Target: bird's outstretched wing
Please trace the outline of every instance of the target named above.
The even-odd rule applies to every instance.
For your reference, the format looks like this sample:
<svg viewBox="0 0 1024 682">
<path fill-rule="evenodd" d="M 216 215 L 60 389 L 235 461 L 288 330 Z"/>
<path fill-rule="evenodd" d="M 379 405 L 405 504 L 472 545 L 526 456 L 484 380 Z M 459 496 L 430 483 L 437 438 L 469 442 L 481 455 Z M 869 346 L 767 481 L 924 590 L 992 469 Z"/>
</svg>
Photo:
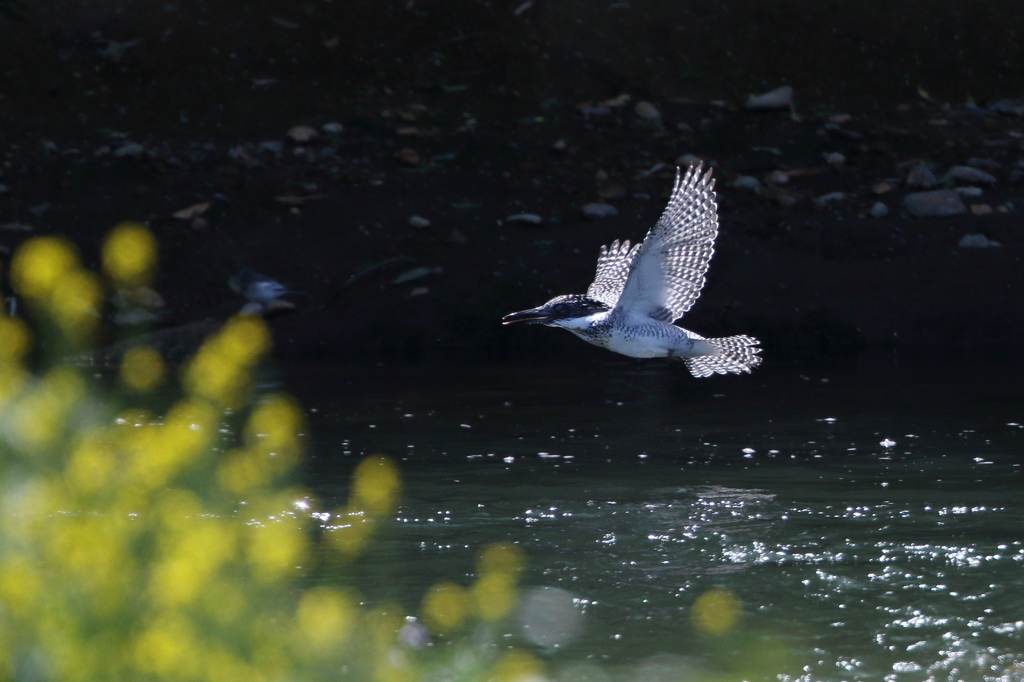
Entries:
<svg viewBox="0 0 1024 682">
<path fill-rule="evenodd" d="M 609 246 L 602 246 L 598 260 L 595 281 L 589 286 L 586 296 L 614 308 L 626 283 L 631 263 L 641 244 L 631 247 L 628 240 L 621 243 L 617 240 Z"/>
<path fill-rule="evenodd" d="M 681 174 L 678 169 L 672 195 L 662 216 L 648 234 L 632 260 L 627 280 L 617 301 L 617 307 L 624 313 L 645 315 L 666 322 L 673 322 L 690 309 L 703 287 L 718 228 L 714 184 L 710 170 L 702 176 L 699 163 Z"/>
</svg>

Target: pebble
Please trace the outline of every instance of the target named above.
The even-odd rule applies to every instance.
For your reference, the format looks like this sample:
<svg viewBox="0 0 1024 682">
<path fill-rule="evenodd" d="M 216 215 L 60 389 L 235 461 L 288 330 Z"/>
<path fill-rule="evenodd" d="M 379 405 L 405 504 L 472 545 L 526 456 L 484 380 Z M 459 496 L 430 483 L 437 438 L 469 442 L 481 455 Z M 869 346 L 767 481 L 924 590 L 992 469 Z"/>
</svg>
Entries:
<svg viewBox="0 0 1024 682">
<path fill-rule="evenodd" d="M 966 213 L 967 209 L 960 197 L 954 190 L 935 190 L 931 191 L 912 193 L 905 196 L 903 203 L 905 208 L 913 217 L 944 217 Z"/>
<path fill-rule="evenodd" d="M 937 182 L 935 177 L 931 170 L 926 166 L 922 164 L 918 164 L 912 168 L 908 174 L 906 182 L 907 186 L 916 188 L 929 189 L 935 186 Z"/>
<path fill-rule="evenodd" d="M 993 210 L 991 206 L 987 204 L 982 203 L 980 204 L 971 204 L 970 209 L 972 214 L 979 216 L 988 215 L 993 213 Z"/>
<path fill-rule="evenodd" d="M 391 281 L 393 285 L 398 285 L 413 281 L 435 274 L 440 274 L 443 270 L 440 266 L 436 267 L 420 266 L 403 273 Z"/>
<path fill-rule="evenodd" d="M 269 152 L 275 154 L 282 154 L 284 150 L 284 144 L 279 141 L 265 141 L 258 144 L 256 149 L 257 153 Z"/>
<path fill-rule="evenodd" d="M 149 310 L 158 310 L 163 309 L 166 305 L 165 301 L 159 293 L 151 288 L 147 287 L 138 287 L 134 289 L 122 289 L 115 292 L 111 297 L 111 303 L 120 309 L 127 309 L 135 307 L 140 307 Z"/>
<path fill-rule="evenodd" d="M 971 186 L 965 186 L 963 187 L 958 187 L 954 190 L 963 197 L 974 198 L 982 196 L 983 192 L 982 188 Z"/>
<path fill-rule="evenodd" d="M 1003 168 L 1003 164 L 993 159 L 983 158 L 975 158 L 977 157 L 969 159 L 966 165 L 969 166 L 989 171 L 995 171 Z"/>
<path fill-rule="evenodd" d="M 511 215 L 505 218 L 505 221 L 513 223 L 516 222 L 538 225 L 542 223 L 543 219 L 540 215 L 529 213 L 523 213 Z"/>
<path fill-rule="evenodd" d="M 852 116 L 848 114 L 837 114 L 829 117 L 828 121 L 833 124 L 840 125 L 851 122 L 852 120 Z"/>
<path fill-rule="evenodd" d="M 160 319 L 158 315 L 142 308 L 133 308 L 116 312 L 112 318 L 112 322 L 118 326 L 135 326 L 145 324 L 151 324 L 156 322 Z"/>
<path fill-rule="evenodd" d="M 685 154 L 675 158 L 675 165 L 686 168 L 692 165 L 696 165 L 702 161 L 700 157 L 692 154 Z M 714 165 L 709 163 L 708 165 Z"/>
<path fill-rule="evenodd" d="M 869 214 L 874 218 L 879 218 L 884 217 L 889 214 L 889 209 L 885 203 L 878 201 L 873 206 Z"/>
<path fill-rule="evenodd" d="M 818 197 L 812 202 L 819 207 L 824 207 L 829 205 L 846 199 L 846 194 L 842 192 L 836 191 Z"/>
<path fill-rule="evenodd" d="M 768 175 L 766 179 L 769 183 L 776 185 L 784 185 L 789 183 L 790 179 L 789 173 L 781 170 L 775 170 Z"/>
<path fill-rule="evenodd" d="M 627 192 L 625 187 L 618 185 L 605 185 L 598 189 L 597 193 L 600 198 L 605 200 L 621 198 L 625 196 Z"/>
<path fill-rule="evenodd" d="M 344 128 L 342 124 L 337 122 L 328 122 L 322 126 L 323 133 L 332 134 L 339 134 L 344 132 Z"/>
<path fill-rule="evenodd" d="M 751 176 L 741 175 L 734 179 L 730 184 L 732 187 L 749 190 L 759 194 L 761 190 L 761 182 L 755 177 Z"/>
<path fill-rule="evenodd" d="M 562 151 L 566 150 L 568 145 L 564 139 L 559 139 L 552 145 L 552 149 L 558 151 Z"/>
<path fill-rule="evenodd" d="M 836 152 L 823 153 L 823 157 L 827 164 L 834 166 L 839 166 L 845 163 L 846 157 L 842 153 Z"/>
<path fill-rule="evenodd" d="M 964 235 L 958 242 L 958 246 L 965 248 L 989 248 L 1002 247 L 1001 243 L 988 239 L 985 235 L 978 233 Z"/>
<path fill-rule="evenodd" d="M 1024 105 L 1011 100 L 1003 99 L 989 105 L 989 109 L 998 113 L 1008 116 L 1024 117 Z"/>
<path fill-rule="evenodd" d="M 638 101 L 634 107 L 634 111 L 639 118 L 653 122 L 661 120 L 661 112 L 651 103 L 647 101 Z"/>
<path fill-rule="evenodd" d="M 794 91 L 792 87 L 787 85 L 759 95 L 751 95 L 745 103 L 745 108 L 753 110 L 787 108 L 792 106 Z"/>
<path fill-rule="evenodd" d="M 427 219 L 418 215 L 414 215 L 409 218 L 409 225 L 417 229 L 424 229 L 428 228 L 432 223 Z"/>
<path fill-rule="evenodd" d="M 141 144 L 135 143 L 126 143 L 113 152 L 113 156 L 116 158 L 139 158 L 145 153 L 145 149 Z"/>
<path fill-rule="evenodd" d="M 605 203 L 596 202 L 587 204 L 582 207 L 582 211 L 585 216 L 592 218 L 600 218 L 618 216 L 618 211 L 615 207 Z"/>
<path fill-rule="evenodd" d="M 881 181 L 873 185 L 871 189 L 873 193 L 877 195 L 881 195 L 889 192 L 894 188 L 890 183 L 885 181 Z"/>
<path fill-rule="evenodd" d="M 418 152 L 411 148 L 403 148 L 394 153 L 394 157 L 404 164 L 411 166 L 417 166 L 420 164 L 421 158 Z"/>
<path fill-rule="evenodd" d="M 305 143 L 310 141 L 319 135 L 316 129 L 305 125 L 297 125 L 287 131 L 286 136 L 298 143 Z"/>
<path fill-rule="evenodd" d="M 945 180 L 951 180 L 982 184 L 995 184 L 998 180 L 992 175 L 979 169 L 968 166 L 953 166 L 947 172 L 944 177 Z"/>
<path fill-rule="evenodd" d="M 212 203 L 208 202 L 202 202 L 182 209 L 172 213 L 172 217 L 181 220 L 192 220 L 199 217 L 209 209 Z"/>
</svg>

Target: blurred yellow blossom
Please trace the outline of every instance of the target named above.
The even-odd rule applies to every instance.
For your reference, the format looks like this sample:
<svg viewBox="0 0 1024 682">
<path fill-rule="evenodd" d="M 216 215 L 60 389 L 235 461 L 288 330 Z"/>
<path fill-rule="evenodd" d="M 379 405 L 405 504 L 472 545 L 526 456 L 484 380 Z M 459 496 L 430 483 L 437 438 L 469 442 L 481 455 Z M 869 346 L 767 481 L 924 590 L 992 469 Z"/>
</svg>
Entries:
<svg viewBox="0 0 1024 682">
<path fill-rule="evenodd" d="M 705 592 L 697 599 L 692 608 L 691 618 L 694 627 L 699 633 L 716 636 L 723 634 L 734 628 L 738 622 L 741 613 L 740 602 L 733 592 L 726 589 L 714 588 Z"/>
<path fill-rule="evenodd" d="M 372 514 L 387 514 L 392 510 L 400 491 L 400 482 L 397 467 L 391 459 L 381 456 L 376 456 L 363 459 L 356 468 L 353 477 L 353 486 L 352 499 L 354 504 Z"/>
<path fill-rule="evenodd" d="M 142 392 L 150 391 L 157 387 L 163 380 L 165 371 L 162 356 L 149 345 L 137 345 L 127 350 L 121 361 L 120 376 L 122 383 L 131 390 Z"/>
<path fill-rule="evenodd" d="M 70 242 L 60 237 L 48 236 L 30 239 L 19 247 L 12 260 L 11 269 L 11 281 L 16 291 L 30 301 L 37 303 L 48 303 L 56 284 L 65 274 L 78 268 L 78 258 Z"/>
<path fill-rule="evenodd" d="M 304 415 L 297 402 L 289 396 L 281 394 L 274 394 L 262 400 L 254 409 L 245 428 L 246 441 L 253 450 L 266 454 L 268 468 L 277 475 L 291 469 L 297 459 L 299 451 L 299 443 L 298 438 L 304 426 Z"/>
<path fill-rule="evenodd" d="M 249 386 L 249 371 L 270 348 L 270 336 L 265 323 L 260 318 L 236 316 L 227 322 L 212 338 L 208 339 L 188 364 L 183 375 L 183 386 L 191 394 L 203 397 L 221 406 L 237 407 Z"/>
<path fill-rule="evenodd" d="M 526 562 L 524 553 L 521 548 L 513 544 L 501 543 L 492 543 L 485 546 L 478 554 L 476 562 L 477 572 L 482 575 L 493 573 L 500 573 L 512 575 L 518 574 L 524 567 Z"/>
<path fill-rule="evenodd" d="M 306 591 L 300 599 L 296 615 L 298 632 L 302 639 L 302 645 L 320 655 L 337 653 L 337 648 L 346 641 L 356 621 L 358 612 L 355 600 L 346 592 L 328 587 L 320 586 Z"/>
<path fill-rule="evenodd" d="M 147 227 L 137 222 L 123 222 L 112 230 L 103 246 L 102 253 L 102 266 L 105 273 L 115 284 L 118 289 L 147 285 L 156 267 L 158 254 L 157 242 Z"/>
<path fill-rule="evenodd" d="M 60 275 L 53 290 L 48 310 L 61 329 L 72 341 L 79 342 L 89 340 L 99 320 L 98 306 L 102 297 L 102 288 L 98 278 L 92 272 L 73 268 Z"/>
<path fill-rule="evenodd" d="M 31 336 L 28 328 L 22 320 L 0 314 L 0 362 L 18 362 L 24 357 L 30 348 Z"/>
<path fill-rule="evenodd" d="M 542 682 L 546 679 L 543 667 L 538 659 L 529 652 L 521 651 L 509 651 L 502 654 L 495 664 L 489 677 L 494 682 Z"/>
<path fill-rule="evenodd" d="M 467 615 L 468 597 L 464 588 L 457 584 L 445 581 L 437 584 L 430 588 L 424 596 L 421 609 L 424 621 L 433 632 L 451 634 L 460 628 L 466 620 Z"/>
</svg>

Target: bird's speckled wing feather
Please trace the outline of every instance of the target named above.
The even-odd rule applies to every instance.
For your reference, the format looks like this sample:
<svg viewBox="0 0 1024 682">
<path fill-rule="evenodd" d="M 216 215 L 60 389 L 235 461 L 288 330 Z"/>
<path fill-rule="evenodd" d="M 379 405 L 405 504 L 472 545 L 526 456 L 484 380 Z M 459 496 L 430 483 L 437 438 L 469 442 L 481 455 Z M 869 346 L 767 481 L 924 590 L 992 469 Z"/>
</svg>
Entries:
<svg viewBox="0 0 1024 682">
<path fill-rule="evenodd" d="M 702 166 L 692 166 L 682 175 L 678 170 L 672 195 L 662 216 L 648 234 L 632 260 L 626 283 L 617 302 L 617 308 L 628 315 L 644 315 L 666 322 L 673 322 L 690 309 L 703 287 L 718 228 L 716 197 L 710 171 L 701 175 Z"/>
<path fill-rule="evenodd" d="M 617 239 L 609 246 L 602 246 L 600 252 L 595 279 L 587 291 L 587 296 L 603 303 L 612 308 L 616 305 L 628 278 L 631 263 L 641 244 L 634 245 L 631 249 L 629 240 L 620 243 Z"/>
</svg>

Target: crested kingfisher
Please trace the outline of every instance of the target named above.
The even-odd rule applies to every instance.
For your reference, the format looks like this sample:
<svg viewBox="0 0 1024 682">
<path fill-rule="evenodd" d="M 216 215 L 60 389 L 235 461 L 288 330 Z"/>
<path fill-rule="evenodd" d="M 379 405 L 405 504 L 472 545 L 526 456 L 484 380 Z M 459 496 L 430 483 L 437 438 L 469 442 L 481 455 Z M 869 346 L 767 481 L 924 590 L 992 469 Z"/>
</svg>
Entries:
<svg viewBox="0 0 1024 682">
<path fill-rule="evenodd" d="M 639 358 L 665 357 L 681 359 L 695 377 L 748 372 L 761 362 L 759 340 L 745 335 L 708 339 L 673 324 L 691 308 L 703 287 L 718 230 L 716 197 L 710 170 L 702 174 L 702 164 L 689 166 L 684 175 L 678 168 L 672 194 L 664 213 L 642 242 L 631 247 L 629 240 L 601 247 L 595 279 L 584 295 L 559 295 L 541 306 L 505 315 L 503 325 L 521 322 L 563 328 L 587 342 L 627 356 Z"/>
</svg>

